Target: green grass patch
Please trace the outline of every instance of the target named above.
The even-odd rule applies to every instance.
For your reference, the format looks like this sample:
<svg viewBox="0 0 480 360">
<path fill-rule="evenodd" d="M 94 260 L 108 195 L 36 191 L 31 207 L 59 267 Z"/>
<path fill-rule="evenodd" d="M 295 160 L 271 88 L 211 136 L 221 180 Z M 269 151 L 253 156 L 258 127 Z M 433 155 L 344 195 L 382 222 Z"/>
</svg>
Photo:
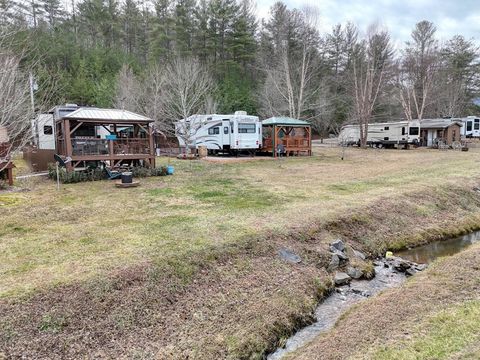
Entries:
<svg viewBox="0 0 480 360">
<path fill-rule="evenodd" d="M 471 345 L 480 342 L 480 301 L 474 301 L 459 305 L 450 307 L 437 313 L 415 329 L 409 336 L 410 340 L 405 340 L 395 344 L 383 347 L 374 353 L 373 358 L 385 360 L 419 360 L 436 359 L 438 360 L 451 358 L 458 354 Z"/>
</svg>

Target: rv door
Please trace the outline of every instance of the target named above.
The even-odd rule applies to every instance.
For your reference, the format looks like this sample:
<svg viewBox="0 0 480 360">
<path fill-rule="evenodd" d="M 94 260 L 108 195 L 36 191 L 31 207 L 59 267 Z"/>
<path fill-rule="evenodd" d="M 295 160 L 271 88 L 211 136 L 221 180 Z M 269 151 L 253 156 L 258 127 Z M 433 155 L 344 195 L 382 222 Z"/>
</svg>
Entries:
<svg viewBox="0 0 480 360">
<path fill-rule="evenodd" d="M 231 126 L 230 119 L 222 119 L 222 127 L 221 132 L 223 148 L 225 149 L 225 148 L 229 149 L 230 147 L 231 130 Z"/>
</svg>

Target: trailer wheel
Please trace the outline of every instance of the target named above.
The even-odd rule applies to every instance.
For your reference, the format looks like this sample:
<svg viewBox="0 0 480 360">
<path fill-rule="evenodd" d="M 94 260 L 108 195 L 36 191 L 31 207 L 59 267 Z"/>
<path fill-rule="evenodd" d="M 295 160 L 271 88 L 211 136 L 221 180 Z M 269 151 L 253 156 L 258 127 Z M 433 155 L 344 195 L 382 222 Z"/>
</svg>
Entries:
<svg viewBox="0 0 480 360">
<path fill-rule="evenodd" d="M 383 144 L 382 143 L 378 143 L 377 146 L 378 149 L 382 149 L 383 148 Z"/>
</svg>

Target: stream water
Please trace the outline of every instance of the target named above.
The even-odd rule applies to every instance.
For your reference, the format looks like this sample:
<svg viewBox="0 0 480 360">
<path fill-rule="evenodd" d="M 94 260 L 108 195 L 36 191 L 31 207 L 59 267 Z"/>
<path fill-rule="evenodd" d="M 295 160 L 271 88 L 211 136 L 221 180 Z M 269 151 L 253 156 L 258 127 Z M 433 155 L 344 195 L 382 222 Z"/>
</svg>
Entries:
<svg viewBox="0 0 480 360">
<path fill-rule="evenodd" d="M 342 313 L 353 305 L 385 289 L 400 285 L 406 278 L 405 274 L 397 272 L 390 267 L 386 267 L 383 262 L 375 262 L 379 265 L 375 265 L 376 275 L 372 280 L 352 280 L 350 285 L 336 287 L 335 291 L 318 306 L 315 311 L 316 322 L 300 330 L 287 340 L 285 346 L 268 355 L 266 360 L 277 360 L 301 347 L 321 333 L 327 331 L 332 328 Z M 442 241 L 439 241 L 415 248 L 402 251 L 394 255 L 418 263 L 428 263 L 438 257 L 452 255 L 462 250 L 475 242 L 480 241 L 480 230 L 463 236 Z"/>
<path fill-rule="evenodd" d="M 438 257 L 449 256 L 459 252 L 465 248 L 480 240 L 480 230 L 475 232 L 458 237 L 441 241 L 437 241 L 426 245 L 410 249 L 407 249 L 394 254 L 412 262 L 427 264 L 434 260 Z"/>
</svg>

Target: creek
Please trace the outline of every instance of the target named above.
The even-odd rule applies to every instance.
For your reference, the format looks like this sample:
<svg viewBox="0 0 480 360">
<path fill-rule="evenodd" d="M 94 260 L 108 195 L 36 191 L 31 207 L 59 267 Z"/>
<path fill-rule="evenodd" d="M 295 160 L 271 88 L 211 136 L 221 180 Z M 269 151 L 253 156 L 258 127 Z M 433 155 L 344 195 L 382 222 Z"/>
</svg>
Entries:
<svg viewBox="0 0 480 360">
<path fill-rule="evenodd" d="M 398 286 L 406 280 L 406 274 L 398 271 L 385 259 L 380 259 L 375 261 L 376 276 L 370 280 L 352 280 L 349 285 L 337 286 L 330 296 L 323 300 L 317 307 L 314 314 L 316 319 L 314 323 L 298 331 L 286 341 L 285 345 L 267 356 L 267 360 L 278 360 L 314 339 L 318 335 L 331 329 L 343 313 L 353 305 L 368 298 L 385 289 Z M 441 241 L 432 242 L 426 245 L 401 251 L 394 255 L 419 264 L 427 264 L 439 257 L 450 256 L 461 251 L 470 245 L 480 240 L 480 230 L 466 235 Z"/>
</svg>

